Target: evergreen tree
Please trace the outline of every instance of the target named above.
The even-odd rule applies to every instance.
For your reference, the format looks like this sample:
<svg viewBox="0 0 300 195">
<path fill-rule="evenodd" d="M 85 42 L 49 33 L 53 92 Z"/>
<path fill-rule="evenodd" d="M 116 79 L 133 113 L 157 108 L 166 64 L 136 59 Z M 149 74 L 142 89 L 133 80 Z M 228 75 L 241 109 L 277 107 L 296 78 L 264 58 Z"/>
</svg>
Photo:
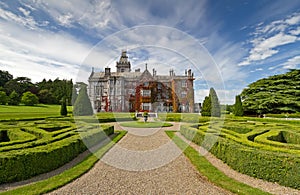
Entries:
<svg viewBox="0 0 300 195">
<path fill-rule="evenodd" d="M 212 88 L 210 88 L 209 97 L 210 95 L 211 101 L 211 116 L 218 117 L 222 116 L 221 115 L 221 107 L 219 102 L 218 97 L 214 89 Z"/>
<path fill-rule="evenodd" d="M 61 107 L 60 114 L 63 116 L 67 116 L 67 112 L 66 99 L 67 98 L 63 97 Z"/>
<path fill-rule="evenodd" d="M 19 105 L 20 101 L 19 95 L 16 91 L 12 91 L 10 95 L 9 94 L 8 104 L 11 105 Z"/>
<path fill-rule="evenodd" d="M 202 106 L 201 115 L 204 116 L 211 116 L 211 98 L 210 96 L 206 96 L 203 102 Z"/>
<path fill-rule="evenodd" d="M 8 71 L 4 71 L 0 70 L 0 87 L 2 87 L 9 81 L 13 79 L 13 77 Z"/>
<path fill-rule="evenodd" d="M 93 115 L 93 111 L 91 103 L 89 98 L 87 94 L 87 90 L 86 85 L 81 85 L 80 88 L 78 96 L 75 102 L 73 110 L 73 114 L 76 116 L 84 116 Z"/>
<path fill-rule="evenodd" d="M 0 104 L 2 105 L 6 105 L 6 104 L 8 100 L 8 98 L 5 92 L 4 91 L 0 91 Z"/>
<path fill-rule="evenodd" d="M 38 97 L 34 94 L 28 91 L 28 92 L 23 93 L 21 100 L 21 102 L 27 106 L 32 106 L 36 104 L 38 104 Z"/>
<path fill-rule="evenodd" d="M 72 98 L 71 96 L 72 100 L 71 98 L 71 104 L 74 105 L 76 101 L 78 95 L 77 92 L 76 86 L 74 84 L 72 91 Z"/>
<path fill-rule="evenodd" d="M 240 95 L 237 95 L 235 98 L 234 111 L 234 115 L 237 116 L 243 116 L 244 113 L 243 110 L 241 99 Z"/>
</svg>

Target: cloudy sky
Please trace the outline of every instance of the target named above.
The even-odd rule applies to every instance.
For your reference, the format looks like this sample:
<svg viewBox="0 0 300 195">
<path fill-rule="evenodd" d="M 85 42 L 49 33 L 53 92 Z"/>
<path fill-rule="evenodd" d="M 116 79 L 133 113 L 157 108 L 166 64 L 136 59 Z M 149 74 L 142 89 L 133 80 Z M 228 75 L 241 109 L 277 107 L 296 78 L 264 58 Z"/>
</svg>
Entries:
<svg viewBox="0 0 300 195">
<path fill-rule="evenodd" d="M 158 0 L 147 1 L 119 0 L 59 0 L 9 0 L 0 2 L 0 69 L 8 71 L 15 76 L 27 76 L 34 82 L 40 81 L 44 78 L 51 79 L 59 78 L 63 79 L 84 80 L 89 76 L 92 66 L 97 72 L 108 66 L 113 68 L 122 50 L 126 49 L 132 64 L 132 69 L 139 68 L 144 69 L 144 64 L 148 63 L 148 69 L 155 68 L 159 74 L 168 74 L 169 69 L 174 69 L 177 75 L 184 74 L 185 69 L 192 69 L 195 76 L 196 101 L 202 101 L 207 92 L 208 88 L 212 86 L 216 88 L 222 103 L 233 103 L 235 95 L 239 94 L 243 88 L 252 82 L 271 75 L 282 73 L 294 68 L 300 68 L 300 1 L 295 0 L 209 0 L 205 1 L 195 0 L 176 1 Z"/>
</svg>

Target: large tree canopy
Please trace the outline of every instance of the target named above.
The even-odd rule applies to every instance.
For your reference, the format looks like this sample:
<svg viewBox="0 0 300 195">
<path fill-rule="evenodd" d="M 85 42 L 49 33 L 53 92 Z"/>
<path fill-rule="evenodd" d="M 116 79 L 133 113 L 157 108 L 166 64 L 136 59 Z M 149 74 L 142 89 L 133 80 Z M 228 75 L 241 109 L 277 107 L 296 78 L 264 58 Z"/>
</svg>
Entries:
<svg viewBox="0 0 300 195">
<path fill-rule="evenodd" d="M 295 69 L 283 74 L 277 75 L 262 79 L 261 79 L 251 84 L 241 92 L 241 97 L 243 101 L 244 113 L 247 114 L 253 114 L 276 113 L 289 113 L 300 112 L 300 70 L 295 70 Z"/>
</svg>

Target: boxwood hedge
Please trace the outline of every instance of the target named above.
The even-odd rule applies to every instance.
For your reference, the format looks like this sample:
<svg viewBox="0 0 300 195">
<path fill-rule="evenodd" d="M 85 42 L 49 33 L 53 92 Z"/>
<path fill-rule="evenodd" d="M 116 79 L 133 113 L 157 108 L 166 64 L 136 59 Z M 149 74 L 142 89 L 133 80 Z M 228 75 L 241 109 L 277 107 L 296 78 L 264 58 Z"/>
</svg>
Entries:
<svg viewBox="0 0 300 195">
<path fill-rule="evenodd" d="M 230 139 L 210 133 L 206 133 L 190 126 L 182 125 L 180 131 L 186 138 L 207 149 L 213 154 L 234 169 L 242 173 L 258 178 L 273 182 L 276 182 L 282 185 L 300 189 L 300 152 L 294 154 L 290 153 L 278 152 L 275 147 L 273 150 L 266 150 L 256 147 L 251 147 L 251 144 L 257 144 L 254 142 L 250 142 L 246 144 L 242 144 Z"/>
<path fill-rule="evenodd" d="M 2 151 L 0 155 L 0 183 L 14 182 L 30 178 L 39 174 L 48 172 L 61 166 L 68 162 L 87 149 L 86 142 L 90 146 L 96 145 L 100 141 L 106 138 L 106 135 L 110 135 L 114 133 L 114 127 L 106 125 L 101 128 L 97 128 L 95 126 L 83 134 L 81 132 L 80 135 L 74 131 L 58 130 L 62 133 L 56 135 L 47 133 L 43 133 L 36 128 L 23 127 L 28 130 L 23 132 L 33 132 L 37 133 L 29 139 L 33 139 L 36 135 L 40 136 L 38 140 L 31 142 L 1 147 Z"/>
</svg>

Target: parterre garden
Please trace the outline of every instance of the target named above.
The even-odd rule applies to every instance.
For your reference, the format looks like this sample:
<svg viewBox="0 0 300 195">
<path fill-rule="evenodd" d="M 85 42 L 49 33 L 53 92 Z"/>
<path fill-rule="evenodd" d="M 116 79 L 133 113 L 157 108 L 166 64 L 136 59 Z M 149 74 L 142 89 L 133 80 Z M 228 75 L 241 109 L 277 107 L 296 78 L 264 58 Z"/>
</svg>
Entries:
<svg viewBox="0 0 300 195">
<path fill-rule="evenodd" d="M 58 116 L 59 106 L 46 106 L 45 113 L 43 109 L 38 112 L 35 107 L 16 107 L 14 113 L 14 107 L 5 115 L 5 109 L 2 105 L 0 113 L 0 183 L 14 182 L 30 178 L 39 174 L 48 172 L 61 166 L 73 159 L 88 148 L 98 144 L 108 136 L 114 134 L 114 126 L 107 124 L 100 124 L 103 122 L 112 122 L 118 120 L 124 121 L 133 119 L 131 115 L 120 114 L 112 116 L 106 114 L 93 117 L 85 117 L 75 120 L 71 117 L 62 117 Z"/>
<path fill-rule="evenodd" d="M 197 114 L 160 114 L 159 117 L 162 121 L 172 121 L 183 122 L 180 131 L 182 135 L 207 149 L 217 157 L 222 160 L 234 169 L 254 177 L 260 178 L 298 189 L 300 189 L 300 121 L 295 121 L 272 119 L 266 119 L 228 116 L 224 119 L 216 118 L 201 117 Z M 134 114 L 126 113 L 103 113 L 90 117 L 81 117 L 79 121 L 69 117 L 60 117 L 53 113 L 58 111 L 53 108 L 45 114 L 25 110 L 24 112 L 29 113 L 27 117 L 24 113 L 19 117 L 14 118 L 13 112 L 6 115 L 0 112 L 0 183 L 12 182 L 26 179 L 39 174 L 48 172 L 65 164 L 90 147 L 104 140 L 109 135 L 114 134 L 114 127 L 105 122 L 124 121 L 131 121 L 131 124 L 136 124 Z"/>
<path fill-rule="evenodd" d="M 295 121 L 272 119 L 265 119 L 245 117 L 233 117 L 227 116 L 223 122 L 223 119 L 202 117 L 198 119 L 198 123 L 187 123 L 181 126 L 180 132 L 188 139 L 209 150 L 213 154 L 234 169 L 242 173 L 258 178 L 278 183 L 282 185 L 300 189 L 300 121 Z M 187 116 L 183 117 L 179 114 L 167 114 L 166 120 L 172 120 L 188 122 L 194 117 L 195 120 L 196 115 Z"/>
</svg>

